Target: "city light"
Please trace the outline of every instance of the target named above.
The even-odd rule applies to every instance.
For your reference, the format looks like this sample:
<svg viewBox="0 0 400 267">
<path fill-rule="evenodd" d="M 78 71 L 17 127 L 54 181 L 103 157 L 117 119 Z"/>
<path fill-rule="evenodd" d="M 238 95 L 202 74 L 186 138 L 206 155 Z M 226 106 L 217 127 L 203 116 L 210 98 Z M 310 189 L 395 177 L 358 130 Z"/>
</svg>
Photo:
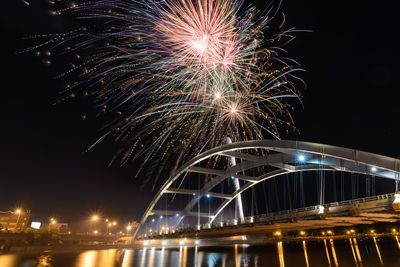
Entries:
<svg viewBox="0 0 400 267">
<path fill-rule="evenodd" d="M 17 209 L 15 212 L 18 214 L 21 214 L 22 210 L 21 209 Z"/>
<path fill-rule="evenodd" d="M 298 158 L 298 160 L 302 162 L 305 161 L 305 156 L 303 155 L 299 155 Z"/>
<path fill-rule="evenodd" d="M 304 236 L 306 234 L 305 231 L 300 231 L 300 235 Z"/>
<path fill-rule="evenodd" d="M 96 215 L 94 215 L 92 218 L 93 221 L 96 221 L 100 218 Z"/>
<path fill-rule="evenodd" d="M 371 170 L 372 172 L 376 172 L 377 170 L 377 168 L 376 167 L 372 167 Z"/>
<path fill-rule="evenodd" d="M 96 236 L 98 234 L 98 230 L 94 230 L 93 232 Z"/>
<path fill-rule="evenodd" d="M 179 217 L 179 214 L 178 213 L 174 216 Z"/>
<path fill-rule="evenodd" d="M 207 194 L 206 197 L 209 198 L 210 198 L 210 194 Z"/>
<path fill-rule="evenodd" d="M 115 220 L 113 223 L 113 226 L 116 226 L 117 224 L 117 222 Z"/>
<path fill-rule="evenodd" d="M 277 231 L 273 234 L 276 236 L 280 236 L 283 234 L 279 231 Z"/>
</svg>

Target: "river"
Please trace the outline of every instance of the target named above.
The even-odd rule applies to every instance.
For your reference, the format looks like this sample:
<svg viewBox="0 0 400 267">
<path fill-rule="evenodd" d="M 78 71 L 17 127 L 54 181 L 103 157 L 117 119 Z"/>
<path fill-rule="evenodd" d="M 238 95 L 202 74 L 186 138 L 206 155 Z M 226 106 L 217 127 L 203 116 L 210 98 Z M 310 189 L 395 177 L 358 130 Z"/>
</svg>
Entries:
<svg viewBox="0 0 400 267">
<path fill-rule="evenodd" d="M 281 267 L 286 266 L 359 266 L 400 266 L 400 246 L 399 239 L 394 236 L 379 238 L 372 237 L 341 239 L 328 239 L 317 241 L 303 241 L 287 243 L 279 241 L 272 245 L 235 245 L 220 247 L 182 247 L 174 249 L 148 247 L 138 250 L 119 250 L 115 249 L 86 251 L 75 253 L 30 255 L 26 254 L 15 255 L 11 254 L 0 255 L 0 267 L 58 266 L 91 267 L 109 267 L 120 266 L 125 267 L 136 266 L 141 267 L 164 266 L 175 266 L 179 267 L 200 266 L 214 267 L 219 266 L 235 267 L 242 266 L 277 266 Z"/>
</svg>

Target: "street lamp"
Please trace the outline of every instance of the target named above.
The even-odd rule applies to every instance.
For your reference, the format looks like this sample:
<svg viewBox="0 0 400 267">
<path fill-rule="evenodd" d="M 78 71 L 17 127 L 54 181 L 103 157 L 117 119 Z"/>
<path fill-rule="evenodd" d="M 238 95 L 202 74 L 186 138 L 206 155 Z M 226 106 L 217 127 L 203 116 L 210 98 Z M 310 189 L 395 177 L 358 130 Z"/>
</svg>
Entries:
<svg viewBox="0 0 400 267">
<path fill-rule="evenodd" d="M 129 231 L 133 228 L 129 225 L 126 227 L 127 231 L 127 237 L 129 232 Z"/>
<path fill-rule="evenodd" d="M 15 212 L 19 215 L 18 216 L 16 223 L 15 230 L 17 230 L 18 226 L 18 225 L 22 211 L 21 209 L 17 209 Z"/>
<path fill-rule="evenodd" d="M 109 232 L 109 227 L 112 227 L 112 223 L 108 223 L 107 226 L 107 235 Z"/>
<path fill-rule="evenodd" d="M 99 220 L 99 216 L 97 215 L 93 215 L 90 220 L 89 231 L 89 233 L 92 229 L 92 226 L 93 222 L 97 222 Z"/>
</svg>

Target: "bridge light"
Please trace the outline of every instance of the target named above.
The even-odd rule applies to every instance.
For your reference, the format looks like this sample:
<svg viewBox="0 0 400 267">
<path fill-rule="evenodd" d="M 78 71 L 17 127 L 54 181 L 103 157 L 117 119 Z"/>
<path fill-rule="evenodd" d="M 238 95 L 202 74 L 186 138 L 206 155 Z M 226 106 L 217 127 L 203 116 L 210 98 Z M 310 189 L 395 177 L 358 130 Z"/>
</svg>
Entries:
<svg viewBox="0 0 400 267">
<path fill-rule="evenodd" d="M 298 160 L 302 162 L 305 161 L 305 156 L 303 155 L 299 155 L 298 158 Z"/>
<path fill-rule="evenodd" d="M 179 217 L 179 214 L 178 213 L 174 216 Z"/>
<path fill-rule="evenodd" d="M 325 207 L 321 205 L 320 204 L 318 214 L 324 214 Z"/>
<path fill-rule="evenodd" d="M 162 245 L 166 245 L 167 241 L 163 240 L 161 243 Z"/>
<path fill-rule="evenodd" d="M 330 230 L 326 232 L 328 233 L 326 234 L 332 235 L 334 233 Z"/>
<path fill-rule="evenodd" d="M 377 168 L 376 167 L 372 167 L 371 170 L 372 172 L 376 172 L 377 170 Z"/>
<path fill-rule="evenodd" d="M 147 246 L 149 243 L 148 241 L 144 241 L 143 245 Z"/>
<path fill-rule="evenodd" d="M 326 233 L 324 232 L 321 233 L 324 237 Z"/>
<path fill-rule="evenodd" d="M 231 179 L 234 180 L 236 178 L 233 176 L 231 176 Z"/>
<path fill-rule="evenodd" d="M 250 217 L 250 223 L 254 223 L 254 217 L 252 217 L 254 216 Z"/>
<path fill-rule="evenodd" d="M 233 221 L 234 225 L 237 225 L 238 223 L 237 219 L 234 219 Z"/>
<path fill-rule="evenodd" d="M 206 197 L 209 198 L 210 198 L 210 194 L 207 194 Z"/>
<path fill-rule="evenodd" d="M 208 229 L 211 229 L 211 224 L 209 222 L 207 225 Z"/>
<path fill-rule="evenodd" d="M 186 242 L 183 240 L 182 240 L 178 243 L 181 245 L 182 245 Z"/>
<path fill-rule="evenodd" d="M 195 240 L 195 244 L 198 245 L 199 244 L 199 240 Z"/>
<path fill-rule="evenodd" d="M 347 234 L 349 235 L 351 232 L 350 231 L 346 231 Z"/>
<path fill-rule="evenodd" d="M 372 228 L 370 231 L 371 234 L 374 234 L 375 232 L 374 228 L 373 230 Z"/>
<path fill-rule="evenodd" d="M 222 222 L 220 222 L 220 227 L 223 227 L 224 223 Z"/>
<path fill-rule="evenodd" d="M 201 227 L 200 225 L 197 225 L 197 229 L 198 231 L 202 228 Z"/>
<path fill-rule="evenodd" d="M 155 222 L 155 219 L 154 218 L 150 221 Z"/>
<path fill-rule="evenodd" d="M 160 216 L 160 219 L 163 219 L 163 216 Z"/>
<path fill-rule="evenodd" d="M 280 236 L 283 234 L 279 231 L 277 231 L 273 234 L 276 236 Z"/>
<path fill-rule="evenodd" d="M 305 231 L 300 231 L 300 235 L 303 236 L 306 234 Z"/>
<path fill-rule="evenodd" d="M 192 196 L 196 196 L 196 193 L 193 193 Z"/>
<path fill-rule="evenodd" d="M 396 233 L 396 229 L 394 227 L 392 230 L 393 233 Z"/>
</svg>

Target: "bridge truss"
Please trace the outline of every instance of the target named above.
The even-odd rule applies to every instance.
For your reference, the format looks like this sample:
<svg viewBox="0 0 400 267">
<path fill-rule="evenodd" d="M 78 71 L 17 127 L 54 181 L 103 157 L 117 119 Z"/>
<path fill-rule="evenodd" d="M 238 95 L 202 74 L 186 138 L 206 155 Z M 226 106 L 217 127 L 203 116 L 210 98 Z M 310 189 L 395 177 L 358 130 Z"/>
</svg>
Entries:
<svg viewBox="0 0 400 267">
<path fill-rule="evenodd" d="M 168 217 L 175 217 L 172 227 L 177 227 L 185 218 L 195 217 L 199 226 L 203 221 L 212 224 L 231 203 L 243 193 L 260 183 L 269 179 L 295 173 L 300 173 L 312 171 L 337 171 L 361 174 L 390 179 L 394 181 L 395 186 L 392 190 L 398 192 L 400 161 L 397 159 L 357 150 L 315 143 L 284 140 L 261 140 L 239 142 L 223 145 L 209 150 L 191 159 L 173 174 L 160 189 L 148 207 L 134 236 L 136 236 L 150 218 L 164 218 L 168 224 Z M 239 179 L 241 184 L 239 189 L 231 191 L 225 188 L 230 179 Z M 219 199 L 218 205 L 213 205 L 212 211 L 209 203 L 208 212 L 205 212 L 204 199 Z M 319 199 L 320 204 L 324 204 L 322 192 L 323 181 L 318 181 L 321 187 Z M 240 162 L 234 166 L 229 164 L 231 157 L 237 158 Z M 170 205 L 174 200 L 179 205 Z M 181 208 L 169 209 L 170 206 Z M 203 207 L 199 207 L 203 200 Z"/>
</svg>

